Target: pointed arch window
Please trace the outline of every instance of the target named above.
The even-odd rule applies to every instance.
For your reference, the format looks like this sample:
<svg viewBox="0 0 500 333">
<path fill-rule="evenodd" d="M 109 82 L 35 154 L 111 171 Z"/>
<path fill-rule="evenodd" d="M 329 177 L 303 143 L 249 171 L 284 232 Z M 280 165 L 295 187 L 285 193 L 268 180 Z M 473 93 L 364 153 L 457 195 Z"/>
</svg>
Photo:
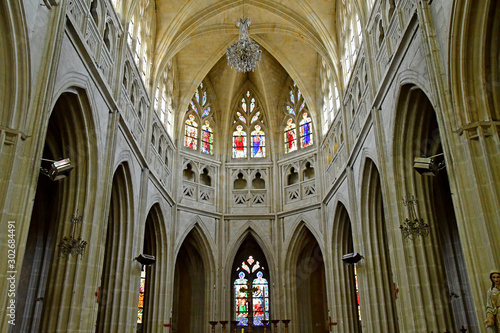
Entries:
<svg viewBox="0 0 500 333">
<path fill-rule="evenodd" d="M 232 154 L 233 158 L 262 158 L 266 156 L 265 126 L 264 124 L 263 113 L 256 99 L 248 89 L 242 96 L 235 113 L 233 122 L 234 128 L 232 140 L 233 140 L 232 144 L 233 150 Z M 250 154 L 248 154 L 248 150 L 250 150 Z"/>
<path fill-rule="evenodd" d="M 253 326 L 264 326 L 263 320 L 269 320 L 270 316 L 269 311 L 270 307 L 269 296 L 269 283 L 267 278 L 265 268 L 260 265 L 259 261 L 254 260 L 252 255 L 237 268 L 238 276 L 234 281 L 235 317 L 238 326 L 248 326 L 251 320 Z"/>
<path fill-rule="evenodd" d="M 198 136 L 201 137 L 200 147 L 200 151 L 205 154 L 214 155 L 214 132 L 212 127 L 213 121 L 213 112 L 211 106 L 210 99 L 205 86 L 202 81 L 197 88 L 187 108 L 186 113 L 187 116 L 185 132 L 185 141 L 184 146 L 194 150 L 198 150 Z M 193 122 L 197 125 L 188 129 L 188 122 Z M 197 123 L 203 124 L 199 129 Z M 201 133 L 197 132 L 201 129 Z"/>
<path fill-rule="evenodd" d="M 286 124 L 284 128 L 284 147 L 285 153 L 289 153 L 295 151 L 299 148 L 297 142 L 297 129 L 296 124 L 299 119 L 303 119 L 299 122 L 300 138 L 301 143 L 300 148 L 305 148 L 310 146 L 313 144 L 312 135 L 312 121 L 308 114 L 308 109 L 303 95 L 297 85 L 294 82 L 289 93 L 289 98 L 286 103 L 286 109 L 285 114 Z M 325 104 L 329 103 L 325 98 Z"/>
</svg>

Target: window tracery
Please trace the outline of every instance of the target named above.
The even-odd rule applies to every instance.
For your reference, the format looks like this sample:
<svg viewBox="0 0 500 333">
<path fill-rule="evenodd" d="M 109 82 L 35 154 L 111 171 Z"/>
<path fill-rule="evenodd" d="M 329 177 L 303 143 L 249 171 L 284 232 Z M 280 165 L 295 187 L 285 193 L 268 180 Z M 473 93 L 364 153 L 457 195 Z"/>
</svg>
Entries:
<svg viewBox="0 0 500 333">
<path fill-rule="evenodd" d="M 185 137 L 184 146 L 194 150 L 198 150 L 198 137 L 202 138 L 199 147 L 201 152 L 210 155 L 214 155 L 214 141 L 213 118 L 213 112 L 209 96 L 205 85 L 201 82 L 194 94 L 186 110 L 187 119 L 185 122 Z M 197 125 L 202 124 L 200 127 Z"/>
<path fill-rule="evenodd" d="M 261 158 L 266 157 L 266 138 L 263 114 L 259 104 L 251 92 L 247 90 L 242 97 L 235 113 L 233 123 L 234 129 L 232 137 L 232 158 Z M 250 154 L 248 154 L 248 150 L 250 150 Z"/>
<path fill-rule="evenodd" d="M 284 135 L 284 148 L 286 154 L 297 150 L 299 146 L 297 141 L 300 140 L 300 148 L 305 148 L 311 146 L 313 143 L 312 120 L 308 114 L 308 109 L 303 94 L 294 82 L 288 94 L 289 96 L 286 103 L 286 124 L 283 131 Z M 298 137 L 297 129 L 300 132 Z M 299 124 L 298 129 L 297 128 L 297 123 Z"/>
<path fill-rule="evenodd" d="M 252 321 L 253 326 L 264 326 L 263 320 L 270 320 L 269 283 L 266 277 L 265 267 L 261 266 L 260 262 L 255 260 L 251 255 L 248 259 L 242 262 L 241 266 L 237 268 L 237 277 L 234 281 L 234 299 L 235 319 L 237 322 L 237 326 L 249 326 L 249 322 Z"/>
</svg>

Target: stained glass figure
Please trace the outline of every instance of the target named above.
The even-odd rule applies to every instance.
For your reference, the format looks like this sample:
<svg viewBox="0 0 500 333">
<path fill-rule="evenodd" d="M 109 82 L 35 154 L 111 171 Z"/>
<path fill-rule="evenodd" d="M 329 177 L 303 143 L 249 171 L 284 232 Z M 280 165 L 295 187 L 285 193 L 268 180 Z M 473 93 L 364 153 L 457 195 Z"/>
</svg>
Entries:
<svg viewBox="0 0 500 333">
<path fill-rule="evenodd" d="M 263 272 L 259 271 L 256 275 L 257 277 L 253 281 L 252 287 L 254 288 L 253 297 L 253 322 L 254 326 L 263 326 L 262 320 L 269 320 L 269 303 L 268 299 L 269 293 L 267 280 L 263 276 Z"/>
<path fill-rule="evenodd" d="M 269 283 L 264 274 L 264 267 L 260 266 L 259 261 L 254 261 L 252 256 L 241 264 L 242 271 L 239 271 L 241 267 L 237 267 L 238 275 L 234 282 L 235 312 L 235 318 L 237 322 L 237 326 L 248 326 L 251 319 L 253 326 L 264 326 L 263 320 L 270 320 Z M 252 273 L 247 275 L 244 271 L 250 272 L 251 269 Z M 251 305 L 251 312 L 248 305 Z"/>
<path fill-rule="evenodd" d="M 202 152 L 208 154 L 212 155 L 213 153 L 213 133 L 212 129 L 208 120 L 206 120 L 204 125 L 202 127 Z"/>
<path fill-rule="evenodd" d="M 246 134 L 243 130 L 243 127 L 240 125 L 238 125 L 233 133 L 233 158 L 246 158 L 247 156 L 247 139 Z"/>
<path fill-rule="evenodd" d="M 293 119 L 289 118 L 287 122 L 284 133 L 285 153 L 288 153 L 297 150 L 296 130 L 296 126 L 293 122 Z"/>
<path fill-rule="evenodd" d="M 197 148 L 198 123 L 196 123 L 195 118 L 193 114 L 191 114 L 188 118 L 185 123 L 185 137 L 184 146 L 194 150 L 198 149 Z"/>
<path fill-rule="evenodd" d="M 247 284 L 248 280 L 247 280 L 244 272 L 240 272 L 238 275 L 238 279 L 234 280 L 235 303 L 236 312 L 235 310 L 237 326 L 248 326 L 248 301 Z"/>
<path fill-rule="evenodd" d="M 252 144 L 251 157 L 259 158 L 261 157 L 265 157 L 265 134 L 261 129 L 260 125 L 256 125 L 255 130 L 251 132 L 252 140 Z"/>
<path fill-rule="evenodd" d="M 211 109 L 212 108 L 208 107 L 203 111 L 202 117 L 206 117 L 207 116 L 210 114 Z"/>
<path fill-rule="evenodd" d="M 312 127 L 311 118 L 307 116 L 309 115 L 307 113 L 303 113 L 303 118 L 300 123 L 300 131 L 301 147 L 304 148 L 309 146 L 313 144 L 312 131 Z"/>
<path fill-rule="evenodd" d="M 139 292 L 138 313 L 137 322 L 138 324 L 142 324 L 143 320 L 144 304 L 145 289 L 146 271 L 146 266 L 143 266 L 142 270 L 141 271 L 140 285 Z"/>
</svg>

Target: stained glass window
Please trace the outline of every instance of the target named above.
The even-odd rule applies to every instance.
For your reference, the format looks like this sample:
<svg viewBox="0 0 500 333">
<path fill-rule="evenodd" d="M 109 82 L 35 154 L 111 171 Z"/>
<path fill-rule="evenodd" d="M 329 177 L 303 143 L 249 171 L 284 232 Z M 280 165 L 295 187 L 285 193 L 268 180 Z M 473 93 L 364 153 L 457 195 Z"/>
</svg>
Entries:
<svg viewBox="0 0 500 333">
<path fill-rule="evenodd" d="M 284 133 L 285 151 L 285 153 L 288 153 L 297 150 L 296 127 L 297 126 L 293 123 L 293 119 L 289 118 L 287 122 Z"/>
<path fill-rule="evenodd" d="M 261 157 L 265 157 L 265 134 L 261 129 L 260 125 L 256 125 L 255 130 L 251 132 L 252 140 L 252 147 L 251 156 L 257 158 Z"/>
<path fill-rule="evenodd" d="M 236 125 L 232 138 L 233 154 L 233 158 L 261 158 L 266 156 L 265 145 L 265 129 L 263 117 L 263 113 L 255 97 L 248 89 L 241 98 L 241 102 L 235 111 L 233 123 Z"/>
<path fill-rule="evenodd" d="M 361 312 L 360 307 L 359 292 L 359 288 L 358 284 L 357 273 L 356 264 L 354 264 L 354 276 L 355 280 L 356 296 L 357 305 L 359 321 L 361 322 Z"/>
<path fill-rule="evenodd" d="M 300 133 L 301 147 L 304 148 L 309 146 L 313 144 L 312 126 L 311 119 L 308 115 L 307 113 L 303 113 L 303 118 L 300 123 Z"/>
<path fill-rule="evenodd" d="M 185 138 L 184 145 L 189 148 L 196 150 L 198 149 L 198 123 L 202 124 L 200 133 L 201 141 L 199 146 L 200 151 L 213 156 L 214 132 L 211 126 L 212 112 L 210 99 L 204 86 L 203 83 L 200 83 L 193 95 L 191 100 L 188 105 L 187 112 L 190 112 L 185 127 Z"/>
<path fill-rule="evenodd" d="M 233 133 L 233 158 L 246 158 L 247 156 L 247 141 L 246 134 L 243 130 L 243 127 L 240 125 L 238 125 Z"/>
<path fill-rule="evenodd" d="M 312 129 L 312 122 L 307 112 L 308 111 L 304 96 L 296 84 L 294 83 L 290 88 L 289 95 L 290 97 L 286 99 L 286 114 L 287 122 L 283 130 L 284 140 L 284 148 L 286 154 L 297 150 L 298 148 L 305 148 L 313 144 Z M 299 139 L 297 131 L 297 124 L 298 122 L 300 133 L 300 139 L 301 145 L 299 146 L 297 140 Z M 326 119 L 324 126 L 325 133 L 329 125 L 328 124 Z M 325 98 L 324 113 L 327 112 L 326 100 Z M 301 114 L 303 119 L 299 122 L 296 116 L 301 117 Z"/>
<path fill-rule="evenodd" d="M 260 264 L 259 261 L 255 261 L 251 255 L 247 260 L 242 263 L 241 267 L 237 267 L 238 277 L 234 280 L 235 318 L 238 326 L 248 326 L 251 320 L 254 326 L 264 326 L 263 320 L 270 320 L 269 283 L 264 274 L 265 270 Z"/>
<path fill-rule="evenodd" d="M 204 125 L 202 127 L 202 145 L 201 149 L 203 153 L 204 153 L 212 155 L 213 153 L 213 133 L 212 129 L 208 120 L 206 120 Z"/>
<path fill-rule="evenodd" d="M 145 288 L 146 272 L 146 266 L 142 266 L 140 282 L 139 294 L 138 309 L 138 313 L 137 322 L 138 324 L 142 324 L 143 320 L 144 304 Z"/>
<path fill-rule="evenodd" d="M 185 137 L 184 146 L 194 150 L 198 149 L 197 148 L 197 143 L 198 125 L 195 120 L 194 114 L 190 114 L 188 118 L 185 123 Z"/>
</svg>

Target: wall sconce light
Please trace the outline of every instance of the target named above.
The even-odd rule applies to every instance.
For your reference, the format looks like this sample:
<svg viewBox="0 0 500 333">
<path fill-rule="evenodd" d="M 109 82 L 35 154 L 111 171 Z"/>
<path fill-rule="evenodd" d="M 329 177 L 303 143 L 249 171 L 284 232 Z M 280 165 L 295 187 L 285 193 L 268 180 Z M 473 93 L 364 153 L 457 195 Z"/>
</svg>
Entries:
<svg viewBox="0 0 500 333">
<path fill-rule="evenodd" d="M 156 256 L 145 254 L 141 254 L 135 258 L 133 259 L 136 260 L 142 265 L 145 266 L 149 266 L 154 264 L 156 260 L 155 257 Z"/>
<path fill-rule="evenodd" d="M 412 239 L 420 236 L 424 237 L 429 235 L 429 231 L 430 227 L 429 224 L 425 223 L 423 219 L 417 217 L 415 205 L 416 207 L 418 199 L 416 199 L 412 196 L 410 197 L 406 196 L 403 200 L 404 205 L 408 208 L 408 216 L 400 227 L 400 228 L 405 239 Z"/>
<path fill-rule="evenodd" d="M 45 175 L 49 177 L 52 181 L 56 181 L 66 177 L 70 173 L 74 166 L 71 163 L 70 159 L 68 158 L 57 161 L 42 158 L 42 162 L 52 162 L 48 168 L 40 167 L 40 172 Z"/>
<path fill-rule="evenodd" d="M 63 258 L 69 255 L 75 257 L 79 255 L 83 256 L 87 243 L 87 242 L 80 237 L 75 236 L 76 232 L 77 224 L 82 223 L 83 216 L 81 215 L 77 217 L 78 213 L 78 210 L 76 210 L 76 213 L 69 218 L 72 224 L 72 232 L 70 236 L 63 237 L 62 241 L 58 244 L 59 252 L 59 257 Z"/>
<path fill-rule="evenodd" d="M 429 176 L 435 176 L 438 172 L 446 167 L 444 159 L 438 159 L 436 158 L 444 156 L 444 153 L 439 154 L 427 157 L 415 157 L 414 160 L 413 168 L 422 175 Z"/>
<path fill-rule="evenodd" d="M 352 253 L 345 254 L 342 256 L 342 260 L 344 263 L 351 264 L 355 264 L 359 262 L 360 260 L 364 258 L 362 255 L 356 252 Z"/>
</svg>

